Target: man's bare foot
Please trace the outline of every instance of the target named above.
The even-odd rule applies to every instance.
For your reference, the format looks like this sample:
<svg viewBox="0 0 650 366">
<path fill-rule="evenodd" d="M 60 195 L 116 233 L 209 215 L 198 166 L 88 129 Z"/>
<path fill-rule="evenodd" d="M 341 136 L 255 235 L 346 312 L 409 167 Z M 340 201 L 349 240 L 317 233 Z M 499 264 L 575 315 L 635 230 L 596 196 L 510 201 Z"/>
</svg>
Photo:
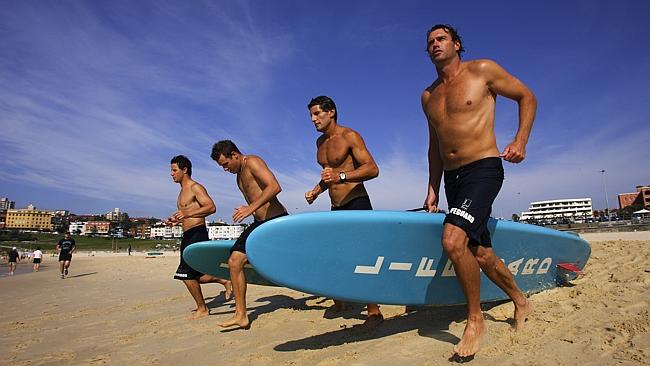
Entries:
<svg viewBox="0 0 650 366">
<path fill-rule="evenodd" d="M 228 280 L 224 285 L 225 289 L 225 300 L 228 301 L 232 298 L 232 285 L 231 281 Z"/>
<path fill-rule="evenodd" d="M 352 305 L 340 300 L 332 300 L 334 301 L 333 310 L 336 312 L 341 312 L 352 309 Z"/>
<path fill-rule="evenodd" d="M 525 303 L 521 305 L 515 304 L 514 319 L 514 330 L 518 331 L 522 330 L 526 321 L 528 316 L 533 312 L 534 308 L 531 302 L 525 297 Z"/>
<path fill-rule="evenodd" d="M 189 317 L 188 315 L 188 320 L 194 320 L 205 317 L 209 315 L 209 310 L 205 309 L 206 310 L 201 310 L 195 309 L 197 310 L 193 310 L 193 315 L 192 313 Z"/>
<path fill-rule="evenodd" d="M 245 315 L 242 317 L 234 316 L 231 318 L 223 322 L 218 323 L 217 325 L 224 328 L 227 328 L 235 326 L 242 329 L 246 329 L 246 330 L 250 328 L 250 324 L 247 315 Z"/>
<path fill-rule="evenodd" d="M 384 318 L 382 314 L 378 313 L 379 314 L 369 314 L 367 318 L 363 323 L 364 327 L 374 327 L 378 325 L 383 322 Z"/>
<path fill-rule="evenodd" d="M 468 318 L 467 324 L 463 333 L 461 341 L 455 345 L 454 350 L 455 355 L 451 357 L 458 356 L 461 360 L 451 360 L 458 362 L 467 362 L 466 358 L 472 357 L 478 352 L 481 340 L 486 330 L 485 323 L 481 315 L 481 317 L 471 321 Z"/>
</svg>

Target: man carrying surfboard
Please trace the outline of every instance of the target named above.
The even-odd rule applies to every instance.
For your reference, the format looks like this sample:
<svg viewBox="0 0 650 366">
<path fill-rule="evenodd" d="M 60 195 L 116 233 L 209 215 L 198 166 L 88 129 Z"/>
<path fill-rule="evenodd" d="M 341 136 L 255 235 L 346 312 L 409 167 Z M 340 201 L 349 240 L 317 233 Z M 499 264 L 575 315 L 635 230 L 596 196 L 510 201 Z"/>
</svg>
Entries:
<svg viewBox="0 0 650 366">
<path fill-rule="evenodd" d="M 255 221 L 246 228 L 233 245 L 228 262 L 235 299 L 236 310 L 232 318 L 217 324 L 222 327 L 229 327 L 236 326 L 247 330 L 251 326 L 246 311 L 246 281 L 244 273 L 244 266 L 248 261 L 246 254 L 246 242 L 251 232 L 260 225 L 275 218 L 287 215 L 287 210 L 280 202 L 277 197 L 281 190 L 279 183 L 262 158 L 254 155 L 243 155 L 231 140 L 223 140 L 214 144 L 211 153 L 211 158 L 226 171 L 237 175 L 237 184 L 245 199 L 248 204 L 236 208 L 232 217 L 234 222 L 239 222 L 252 215 Z"/>
<path fill-rule="evenodd" d="M 305 193 L 305 198 L 310 205 L 324 190 L 329 190 L 332 211 L 345 210 L 372 210 L 372 206 L 363 182 L 378 177 L 379 169 L 360 134 L 353 130 L 337 123 L 337 111 L 335 103 L 332 99 L 326 96 L 318 96 L 310 101 L 308 105 L 311 119 L 317 130 L 323 134 L 317 139 L 317 161 L 323 168 L 321 172 L 321 180 L 313 189 Z M 367 304 L 368 317 L 365 324 L 377 323 L 382 321 L 383 317 L 377 304 Z M 345 303 L 334 299 L 337 310 L 345 309 Z"/>
<path fill-rule="evenodd" d="M 514 317 L 515 329 L 521 329 L 526 318 L 533 310 L 532 305 L 517 286 L 510 271 L 495 254 L 491 246 L 491 239 L 486 225 L 495 198 L 502 185 L 503 175 L 502 158 L 511 163 L 519 163 L 525 159 L 525 149 L 532 127 L 537 105 L 535 96 L 524 84 L 491 60 L 461 61 L 460 53 L 464 51 L 461 38 L 453 27 L 439 24 L 431 28 L 427 35 L 427 52 L 437 71 L 437 79 L 423 91 L 421 100 L 424 113 L 427 118 L 429 130 L 429 175 L 428 190 L 424 205 L 428 212 L 437 212 L 439 199 L 438 193 L 443 172 L 449 211 L 445 219 L 442 240 L 443 249 L 451 261 L 468 304 L 468 319 L 461 340 L 454 348 L 454 357 L 466 358 L 471 357 L 478 351 L 481 339 L 486 330 L 480 306 L 480 269 L 513 300 L 515 308 Z M 518 102 L 519 108 L 519 127 L 514 139 L 501 153 L 498 149 L 494 130 L 495 103 L 498 94 Z"/>
<path fill-rule="evenodd" d="M 177 211 L 166 220 L 166 224 L 171 225 L 181 224 L 183 228 L 183 237 L 181 243 L 180 263 L 173 278 L 183 281 L 196 303 L 197 309 L 188 319 L 196 319 L 209 315 L 209 310 L 205 303 L 200 285 L 207 283 L 219 283 L 225 286 L 226 291 L 225 296 L 226 300 L 230 299 L 232 287 L 230 281 L 199 272 L 190 267 L 184 260 L 183 252 L 186 247 L 193 243 L 210 240 L 204 218 L 216 211 L 216 206 L 203 186 L 191 178 L 192 172 L 192 165 L 190 160 L 182 154 L 171 159 L 171 175 L 175 183 L 180 183 L 181 189 L 177 201 Z"/>
</svg>

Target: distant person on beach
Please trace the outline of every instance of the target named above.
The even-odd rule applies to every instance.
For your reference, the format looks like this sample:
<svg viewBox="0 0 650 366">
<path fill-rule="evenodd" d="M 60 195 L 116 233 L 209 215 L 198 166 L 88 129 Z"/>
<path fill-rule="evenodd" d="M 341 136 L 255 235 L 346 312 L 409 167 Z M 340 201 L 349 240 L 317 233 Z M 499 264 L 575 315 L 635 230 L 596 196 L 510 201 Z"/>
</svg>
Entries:
<svg viewBox="0 0 650 366">
<path fill-rule="evenodd" d="M 7 273 L 11 276 L 13 276 L 17 266 L 17 262 L 20 261 L 20 255 L 16 247 L 14 247 L 9 251 L 8 256 L 9 272 Z"/>
<path fill-rule="evenodd" d="M 131 256 L 132 246 L 130 243 L 128 246 L 128 255 Z"/>
<path fill-rule="evenodd" d="M 66 232 L 63 239 L 60 240 L 57 245 L 57 250 L 59 253 L 60 278 L 63 279 L 68 276 L 70 264 L 72 259 L 72 255 L 76 249 L 76 245 L 75 240 L 71 238 L 70 233 Z"/>
<path fill-rule="evenodd" d="M 461 62 L 461 54 L 464 50 L 461 39 L 454 27 L 439 24 L 431 28 L 427 34 L 427 52 L 437 71 L 437 79 L 424 90 L 421 99 L 423 110 L 428 122 L 429 132 L 429 182 L 424 207 L 429 212 L 438 212 L 440 182 L 444 171 L 445 190 L 450 212 L 446 215 L 442 237 L 442 247 L 451 261 L 467 301 L 467 322 L 461 340 L 454 348 L 453 358 L 469 359 L 479 350 L 480 342 L 487 330 L 480 306 L 480 269 L 513 300 L 515 308 L 514 315 L 515 329 L 521 329 L 527 316 L 532 312 L 533 306 L 518 288 L 511 273 L 491 248 L 491 238 L 486 225 L 491 212 L 491 207 L 502 185 L 504 174 L 501 158 L 512 163 L 519 163 L 525 159 L 525 149 L 533 124 L 537 104 L 535 96 L 524 84 L 496 63 L 485 59 Z M 519 112 L 519 128 L 514 138 L 501 153 L 496 144 L 494 129 L 495 106 L 497 94 L 518 102 Z"/>
<path fill-rule="evenodd" d="M 237 184 L 245 199 L 247 204 L 236 208 L 232 217 L 233 221 L 237 223 L 250 216 L 254 219 L 253 223 L 246 228 L 236 241 L 232 248 L 228 263 L 234 292 L 236 309 L 232 318 L 217 324 L 222 327 L 230 327 L 235 326 L 239 328 L 248 329 L 250 325 L 246 309 L 246 290 L 247 286 L 244 271 L 244 266 L 248 261 L 246 254 L 246 242 L 248 237 L 253 230 L 263 223 L 278 217 L 287 215 L 287 211 L 277 198 L 281 188 L 277 180 L 262 158 L 254 155 L 243 155 L 232 141 L 224 140 L 214 143 L 211 154 L 211 158 L 226 171 L 236 175 Z"/>
<path fill-rule="evenodd" d="M 309 205 L 322 193 L 329 190 L 332 211 L 347 210 L 372 210 L 371 202 L 363 182 L 377 177 L 379 173 L 378 167 L 367 148 L 361 135 L 352 129 L 338 124 L 337 119 L 337 111 L 335 103 L 332 99 L 326 96 L 320 96 L 311 100 L 308 106 L 311 119 L 315 126 L 316 130 L 322 134 L 316 141 L 317 151 L 317 162 L 323 168 L 321 172 L 321 179 L 313 189 L 305 193 L 305 198 Z M 368 317 L 365 324 L 379 323 L 384 319 L 377 304 L 367 304 Z M 344 302 L 334 299 L 336 311 L 344 310 L 346 306 Z"/>
<path fill-rule="evenodd" d="M 192 165 L 190 160 L 181 154 L 172 158 L 171 163 L 171 176 L 174 182 L 179 184 L 181 188 L 177 201 L 177 210 L 165 222 L 169 225 L 182 225 L 184 233 L 181 243 L 180 263 L 174 276 L 175 279 L 182 280 L 196 303 L 198 309 L 188 318 L 191 320 L 200 318 L 209 315 L 209 310 L 206 305 L 201 288 L 201 284 L 212 283 L 221 283 L 225 288 L 225 296 L 226 300 L 230 299 L 232 287 L 230 281 L 196 271 L 185 262 L 183 255 L 183 250 L 193 243 L 209 240 L 205 218 L 216 211 L 216 206 L 203 186 L 191 178 L 192 172 Z"/>
<path fill-rule="evenodd" d="M 34 273 L 39 271 L 43 256 L 43 252 L 42 252 L 40 247 L 37 247 L 35 251 L 32 253 L 33 265 L 33 269 Z"/>
</svg>

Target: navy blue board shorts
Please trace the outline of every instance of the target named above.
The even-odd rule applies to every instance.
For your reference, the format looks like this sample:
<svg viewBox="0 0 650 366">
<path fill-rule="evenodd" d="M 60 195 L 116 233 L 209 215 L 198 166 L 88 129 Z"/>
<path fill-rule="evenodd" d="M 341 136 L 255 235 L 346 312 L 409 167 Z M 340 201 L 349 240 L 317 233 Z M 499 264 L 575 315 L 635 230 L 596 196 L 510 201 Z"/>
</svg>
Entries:
<svg viewBox="0 0 650 366">
<path fill-rule="evenodd" d="M 72 259 L 72 254 L 70 251 L 62 250 L 61 250 L 59 254 L 59 261 L 71 261 Z"/>
<path fill-rule="evenodd" d="M 493 203 L 502 185 L 504 178 L 504 172 L 501 158 L 495 157 L 490 157 L 475 161 L 457 169 L 444 172 L 444 184 L 449 210 L 444 222 L 452 224 L 465 231 L 469 239 L 469 245 L 488 247 L 492 246 L 490 234 L 487 227 L 487 223 L 491 213 Z"/>
<path fill-rule="evenodd" d="M 230 250 L 231 253 L 237 251 L 246 254 L 246 242 L 251 232 L 264 223 L 274 219 L 280 217 L 288 215 L 288 213 L 284 213 L 279 215 L 265 220 L 257 221 L 259 220 L 254 220 L 254 222 L 246 228 L 238 238 Z"/>
<path fill-rule="evenodd" d="M 336 207 L 334 206 L 331 207 L 331 211 L 348 210 L 373 210 L 371 202 L 368 196 L 362 196 L 353 199 L 341 206 Z"/>
<path fill-rule="evenodd" d="M 180 263 L 174 276 L 174 279 L 183 280 L 197 280 L 204 274 L 191 268 L 185 261 L 183 255 L 184 249 L 191 244 L 209 240 L 208 232 L 205 224 L 191 228 L 183 233 L 183 237 L 181 242 Z"/>
</svg>

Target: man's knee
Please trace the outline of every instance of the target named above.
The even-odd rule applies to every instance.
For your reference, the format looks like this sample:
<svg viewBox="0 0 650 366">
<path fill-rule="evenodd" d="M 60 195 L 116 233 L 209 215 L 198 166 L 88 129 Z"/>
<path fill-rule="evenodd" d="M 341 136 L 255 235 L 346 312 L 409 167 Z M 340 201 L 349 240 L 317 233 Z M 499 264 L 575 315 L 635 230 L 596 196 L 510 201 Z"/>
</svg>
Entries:
<svg viewBox="0 0 650 366">
<path fill-rule="evenodd" d="M 234 251 L 229 258 L 228 262 L 229 268 L 234 269 L 241 270 L 246 262 L 246 256 L 245 254 L 240 252 Z"/>
<path fill-rule="evenodd" d="M 491 267 L 495 267 L 498 263 L 497 262 L 501 260 L 497 257 L 492 249 L 480 246 L 476 246 L 472 251 L 479 264 L 482 269 L 487 266 Z"/>
<path fill-rule="evenodd" d="M 467 235 L 463 230 L 456 226 L 450 224 L 446 224 L 443 231 L 442 240 L 442 245 L 443 249 L 449 258 L 453 261 L 458 257 L 464 254 L 468 249 L 467 245 L 468 241 Z"/>
</svg>

